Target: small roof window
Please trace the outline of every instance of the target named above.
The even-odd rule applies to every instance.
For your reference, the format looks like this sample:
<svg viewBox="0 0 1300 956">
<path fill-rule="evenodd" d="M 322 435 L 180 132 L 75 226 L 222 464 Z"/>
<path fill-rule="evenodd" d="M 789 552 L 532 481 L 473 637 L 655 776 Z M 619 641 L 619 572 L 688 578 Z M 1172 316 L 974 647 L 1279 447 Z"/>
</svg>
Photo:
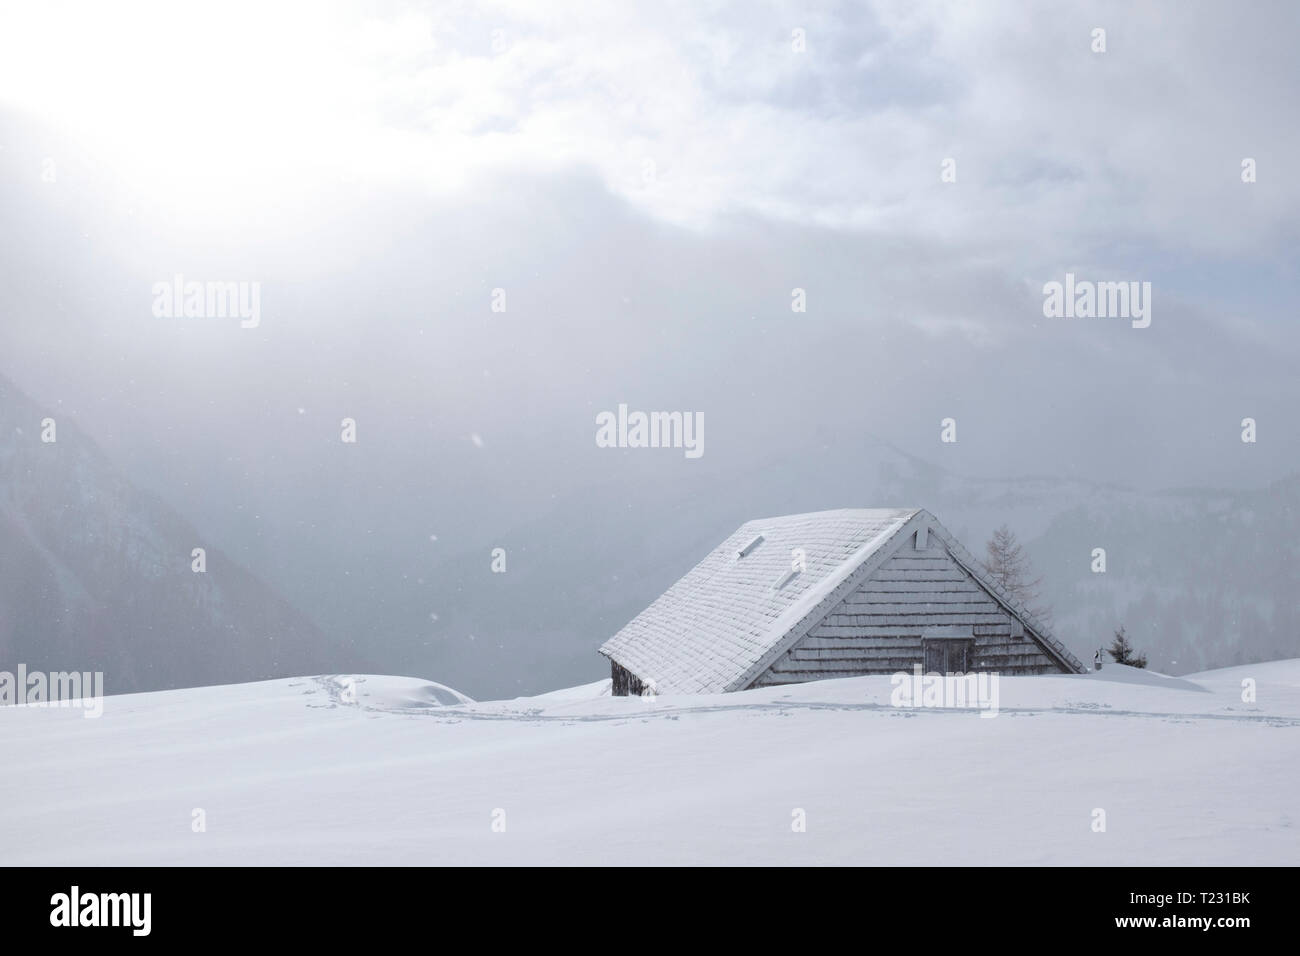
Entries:
<svg viewBox="0 0 1300 956">
<path fill-rule="evenodd" d="M 801 572 L 797 569 L 792 568 L 784 573 L 773 586 L 773 590 L 780 590 L 788 584 Z"/>
</svg>

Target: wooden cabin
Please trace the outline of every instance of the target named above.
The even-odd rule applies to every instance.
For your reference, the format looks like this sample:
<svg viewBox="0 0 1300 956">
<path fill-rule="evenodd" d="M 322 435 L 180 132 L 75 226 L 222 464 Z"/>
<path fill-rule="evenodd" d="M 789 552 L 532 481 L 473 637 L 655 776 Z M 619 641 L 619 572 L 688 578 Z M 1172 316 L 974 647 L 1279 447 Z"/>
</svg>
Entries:
<svg viewBox="0 0 1300 956">
<path fill-rule="evenodd" d="M 1024 608 L 987 576 L 982 567 L 928 512 L 918 509 L 851 509 L 792 515 L 747 522 L 599 649 L 610 660 L 613 694 L 722 692 L 832 678 L 913 671 L 918 663 L 926 673 L 995 672 L 1006 675 L 1083 672 L 1085 667 Z"/>
</svg>

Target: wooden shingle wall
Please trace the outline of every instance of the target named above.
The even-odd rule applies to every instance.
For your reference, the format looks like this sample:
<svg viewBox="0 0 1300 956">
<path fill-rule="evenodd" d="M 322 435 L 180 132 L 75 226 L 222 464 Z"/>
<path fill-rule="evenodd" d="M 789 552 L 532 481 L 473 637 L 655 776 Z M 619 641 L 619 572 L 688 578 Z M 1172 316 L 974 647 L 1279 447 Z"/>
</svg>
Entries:
<svg viewBox="0 0 1300 956">
<path fill-rule="evenodd" d="M 923 663 L 923 640 L 968 637 L 975 641 L 975 670 L 1013 675 L 1067 672 L 1028 635 L 1013 615 L 996 602 L 948 552 L 936 535 L 930 534 L 922 550 L 917 550 L 914 536 L 903 542 L 894 555 L 754 682 L 753 686 L 795 683 L 811 680 L 912 671 L 913 665 Z"/>
</svg>

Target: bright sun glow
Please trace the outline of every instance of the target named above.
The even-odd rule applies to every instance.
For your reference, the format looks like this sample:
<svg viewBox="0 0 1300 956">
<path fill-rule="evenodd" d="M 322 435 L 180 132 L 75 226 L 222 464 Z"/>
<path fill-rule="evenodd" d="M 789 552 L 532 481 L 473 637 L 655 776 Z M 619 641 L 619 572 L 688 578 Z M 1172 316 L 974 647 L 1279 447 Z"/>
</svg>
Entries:
<svg viewBox="0 0 1300 956">
<path fill-rule="evenodd" d="M 0 103 L 55 122 L 59 133 L 83 142 L 124 182 L 179 210 L 207 218 L 309 191 L 323 182 L 422 173 L 431 182 L 449 183 L 457 174 L 426 140 L 382 121 L 379 105 L 398 71 L 434 45 L 427 23 L 406 21 L 397 29 L 379 26 L 340 8 L 322 4 L 223 3 L 199 6 L 161 2 L 129 5 L 38 4 L 4 7 L 0 14 Z"/>
</svg>

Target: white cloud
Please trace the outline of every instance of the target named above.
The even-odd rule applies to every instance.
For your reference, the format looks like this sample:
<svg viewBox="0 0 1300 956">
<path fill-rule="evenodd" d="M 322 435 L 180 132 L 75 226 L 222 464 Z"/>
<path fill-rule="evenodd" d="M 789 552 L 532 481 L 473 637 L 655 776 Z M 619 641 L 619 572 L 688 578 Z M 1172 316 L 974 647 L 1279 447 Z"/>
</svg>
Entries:
<svg viewBox="0 0 1300 956">
<path fill-rule="evenodd" d="M 1006 257 L 1034 272 L 1108 259 L 1115 239 L 1197 255 L 1256 255 L 1288 237 L 1300 197 L 1284 165 L 1300 148 L 1295 124 L 1278 123 L 1298 93 L 1283 22 L 1297 18 L 1285 5 L 1246 18 L 1222 8 L 1157 5 L 1051 5 L 876 2 L 812 11 L 800 5 L 661 3 L 600 5 L 555 0 L 542 4 L 485 0 L 479 4 L 399 8 L 383 19 L 360 5 L 217 4 L 196 8 L 48 4 L 7 8 L 0 19 L 0 98 L 68 124 L 100 142 L 124 175 L 191 203 L 202 180 L 210 215 L 284 194 L 314 195 L 340 176 L 454 191 L 481 170 L 593 168 L 610 188 L 656 217 L 699 227 L 738 211 L 807 223 L 932 238 Z M 1260 183 L 1242 186 L 1238 164 L 1247 154 L 1260 160 Z M 1100 24 L 1109 31 L 1105 55 L 1090 52 L 1090 30 Z M 948 156 L 957 159 L 958 183 L 941 184 L 938 165 Z M 807 53 L 791 50 L 791 30 L 806 30 Z"/>
</svg>

